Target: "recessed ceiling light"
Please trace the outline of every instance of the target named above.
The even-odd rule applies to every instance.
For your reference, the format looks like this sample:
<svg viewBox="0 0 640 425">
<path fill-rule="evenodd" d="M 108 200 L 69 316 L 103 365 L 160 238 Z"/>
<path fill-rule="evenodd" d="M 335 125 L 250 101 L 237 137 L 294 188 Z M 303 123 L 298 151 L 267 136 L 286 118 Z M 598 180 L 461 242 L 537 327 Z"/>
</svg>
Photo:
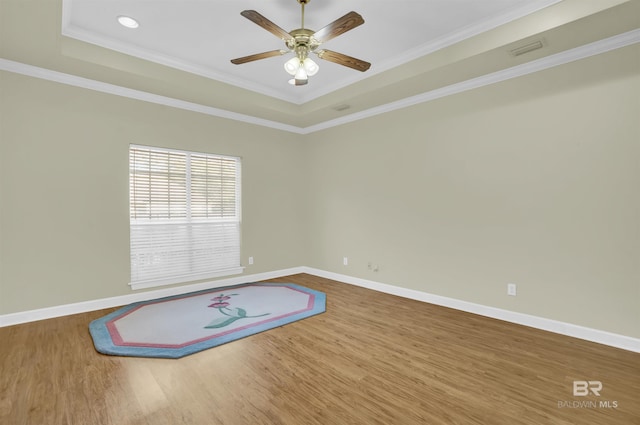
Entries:
<svg viewBox="0 0 640 425">
<path fill-rule="evenodd" d="M 139 23 L 135 19 L 128 16 L 120 15 L 117 19 L 119 23 L 125 27 L 130 28 L 137 28 L 139 27 Z"/>
</svg>

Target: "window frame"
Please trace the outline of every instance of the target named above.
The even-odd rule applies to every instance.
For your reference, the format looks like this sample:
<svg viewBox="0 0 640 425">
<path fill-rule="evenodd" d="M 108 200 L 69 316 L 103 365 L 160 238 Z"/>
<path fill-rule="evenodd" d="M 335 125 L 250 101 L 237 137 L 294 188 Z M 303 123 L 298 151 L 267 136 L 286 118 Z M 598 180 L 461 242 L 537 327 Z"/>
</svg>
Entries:
<svg viewBox="0 0 640 425">
<path fill-rule="evenodd" d="M 134 290 L 214 278 L 241 274 L 245 269 L 241 264 L 242 222 L 242 176 L 241 157 L 161 147 L 133 144 L 129 144 L 129 219 L 130 243 L 129 247 L 130 261 L 130 287 Z M 213 269 L 202 272 L 174 274 L 166 277 L 154 277 L 147 279 L 134 279 L 134 274 L 139 274 L 135 271 L 134 260 L 134 229 L 138 230 L 138 237 L 140 237 L 140 229 L 149 226 L 166 231 L 171 226 L 180 226 L 188 228 L 187 233 L 191 234 L 192 230 L 198 226 L 207 226 L 215 232 L 215 226 L 222 227 L 230 227 L 226 225 L 237 226 L 237 230 L 232 228 L 235 243 L 237 237 L 237 244 L 232 245 L 235 251 L 223 253 L 234 257 L 234 264 L 228 267 Z M 185 166 L 186 217 L 158 219 L 148 218 L 134 218 L 132 205 L 133 199 L 132 181 L 135 172 L 133 168 L 132 155 L 135 149 L 146 151 L 153 151 L 186 155 Z M 235 203 L 234 210 L 235 214 L 233 218 L 225 218 L 223 212 L 222 217 L 200 218 L 191 217 L 193 212 L 191 202 L 193 194 L 191 156 L 235 161 L 234 199 Z M 188 247 L 193 251 L 195 238 L 190 240 Z M 191 256 L 189 262 L 194 261 Z M 166 249 L 165 254 L 171 251 Z M 192 251 L 189 255 L 195 255 Z"/>
</svg>

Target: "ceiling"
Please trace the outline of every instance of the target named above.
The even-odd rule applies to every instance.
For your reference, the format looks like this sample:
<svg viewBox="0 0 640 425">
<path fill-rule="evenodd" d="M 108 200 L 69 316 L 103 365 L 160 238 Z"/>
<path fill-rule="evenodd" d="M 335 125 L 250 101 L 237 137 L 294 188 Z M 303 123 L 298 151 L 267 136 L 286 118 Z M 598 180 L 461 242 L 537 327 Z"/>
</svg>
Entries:
<svg viewBox="0 0 640 425">
<path fill-rule="evenodd" d="M 309 79 L 309 85 L 297 87 L 286 84 L 289 77 L 282 64 L 294 54 L 237 65 L 230 64 L 230 59 L 286 47 L 277 37 L 240 15 L 242 10 L 253 9 L 287 31 L 300 27 L 301 9 L 296 0 L 13 0 L 1 0 L 0 29 L 2 58 L 209 108 L 304 129 L 344 116 L 356 114 L 533 61 L 596 41 L 637 29 L 640 12 L 640 0 L 311 0 L 305 9 L 305 27 L 317 30 L 352 10 L 363 16 L 364 24 L 325 43 L 322 47 L 370 62 L 373 66 L 364 73 L 313 57 L 320 66 L 320 72 Z M 129 15 L 141 22 L 138 29 L 126 29 L 116 22 L 119 15 Z M 540 42 L 543 48 L 515 57 L 512 50 L 535 42 Z"/>
<path fill-rule="evenodd" d="M 417 58 L 433 51 L 529 14 L 560 0 L 392 0 L 312 0 L 305 8 L 305 27 L 316 31 L 352 10 L 364 17 L 366 23 L 330 41 L 322 46 L 371 62 L 372 68 L 364 73 L 332 63 L 317 61 L 322 69 L 306 86 L 292 87 L 286 82 L 290 78 L 283 68 L 283 63 L 294 54 L 238 65 L 231 64 L 230 59 L 286 47 L 280 39 L 240 15 L 243 10 L 254 9 L 287 31 L 301 27 L 301 8 L 297 0 L 273 0 L 269 1 L 241 0 L 230 1 L 202 0 L 164 1 L 134 0 L 64 0 L 62 31 L 65 35 L 112 49 L 295 103 L 300 104 Z M 136 18 L 141 23 L 137 29 L 128 29 L 118 24 L 116 19 L 120 14 Z"/>
</svg>

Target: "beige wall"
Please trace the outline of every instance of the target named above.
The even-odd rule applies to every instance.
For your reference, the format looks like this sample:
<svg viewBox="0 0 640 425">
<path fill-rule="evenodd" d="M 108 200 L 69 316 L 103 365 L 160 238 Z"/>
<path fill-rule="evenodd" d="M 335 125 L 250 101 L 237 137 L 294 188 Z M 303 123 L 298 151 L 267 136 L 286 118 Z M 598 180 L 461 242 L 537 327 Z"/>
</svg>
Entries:
<svg viewBox="0 0 640 425">
<path fill-rule="evenodd" d="M 257 260 L 246 274 L 303 265 L 640 338 L 638 299 L 640 294 L 639 105 L 638 47 L 629 47 L 557 68 L 305 136 L 291 134 L 1 72 L 0 131 L 0 314 L 128 294 L 128 143 L 145 144 L 243 156 L 243 263 L 250 254 Z M 518 283 L 518 297 L 506 296 L 506 283 Z M 379 266 L 378 273 L 367 269 L 368 261 Z M 349 256 L 350 265 L 342 266 L 342 256 Z"/>
<path fill-rule="evenodd" d="M 297 137 L 292 134 L 49 82 L 9 73 L 1 73 L 0 125 L 0 314 L 4 314 L 132 293 L 129 286 L 128 181 L 128 145 L 132 143 L 241 156 L 243 169 L 243 223 L 242 262 L 247 265 L 247 256 L 255 256 L 255 264 L 246 268 L 245 273 L 249 274 L 282 269 L 307 263 L 303 247 L 304 222 L 303 211 L 299 201 L 305 189 L 303 165 L 300 161 L 302 146 Z"/>
<path fill-rule="evenodd" d="M 317 133 L 306 154 L 310 160 L 311 266 L 317 268 L 458 299 L 640 338 L 640 168 L 639 83 L 638 46 L 615 51 L 568 65 Z M 510 281 L 518 285 L 518 297 L 508 297 L 505 288 Z M 378 273 L 367 269 L 368 262 L 379 265 Z M 349 256 L 349 266 L 342 266 L 342 256 Z"/>
</svg>

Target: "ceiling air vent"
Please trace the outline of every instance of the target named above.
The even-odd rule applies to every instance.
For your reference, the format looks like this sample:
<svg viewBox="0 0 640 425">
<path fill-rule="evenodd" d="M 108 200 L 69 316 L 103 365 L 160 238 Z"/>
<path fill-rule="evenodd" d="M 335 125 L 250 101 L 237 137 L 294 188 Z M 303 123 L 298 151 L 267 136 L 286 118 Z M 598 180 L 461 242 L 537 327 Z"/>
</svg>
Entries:
<svg viewBox="0 0 640 425">
<path fill-rule="evenodd" d="M 343 111 L 349 109 L 351 106 L 347 104 L 340 104 L 342 105 L 338 105 L 331 108 L 332 109 L 336 111 Z"/>
<path fill-rule="evenodd" d="M 536 40 L 536 41 L 520 46 L 508 51 L 512 56 L 517 57 L 531 52 L 539 49 L 543 48 L 545 44 L 543 40 Z"/>
</svg>

